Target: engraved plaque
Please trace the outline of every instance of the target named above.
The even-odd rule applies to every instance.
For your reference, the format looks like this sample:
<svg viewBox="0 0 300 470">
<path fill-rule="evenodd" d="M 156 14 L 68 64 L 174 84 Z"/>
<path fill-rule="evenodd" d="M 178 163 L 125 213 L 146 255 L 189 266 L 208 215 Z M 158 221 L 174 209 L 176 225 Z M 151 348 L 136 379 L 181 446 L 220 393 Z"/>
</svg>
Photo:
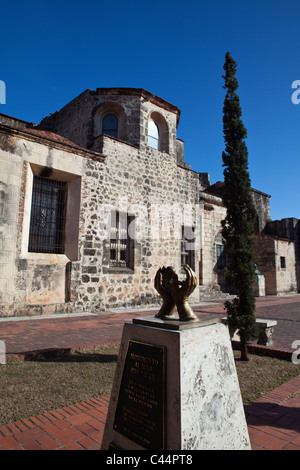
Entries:
<svg viewBox="0 0 300 470">
<path fill-rule="evenodd" d="M 129 341 L 117 405 L 114 424 L 114 429 L 138 444 L 147 449 L 165 449 L 165 403 L 164 394 L 165 386 L 164 382 L 165 370 L 165 357 L 166 351 L 164 347 L 157 346 L 136 341 Z"/>
</svg>

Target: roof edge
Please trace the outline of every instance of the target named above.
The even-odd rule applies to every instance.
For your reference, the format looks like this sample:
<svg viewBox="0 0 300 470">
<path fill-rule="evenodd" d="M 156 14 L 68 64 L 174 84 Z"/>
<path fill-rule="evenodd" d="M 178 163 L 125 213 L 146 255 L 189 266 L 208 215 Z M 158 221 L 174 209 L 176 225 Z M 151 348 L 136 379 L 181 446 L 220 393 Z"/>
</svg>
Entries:
<svg viewBox="0 0 300 470">
<path fill-rule="evenodd" d="M 57 141 L 49 136 L 43 136 L 31 133 L 30 130 L 32 129 L 20 129 L 4 124 L 0 123 L 0 131 L 12 135 L 19 136 L 28 140 L 47 145 L 51 144 L 52 146 L 56 148 L 65 150 L 71 153 L 74 153 L 83 156 L 92 158 L 103 161 L 105 160 L 105 156 L 101 154 L 78 146 L 74 143 L 70 142 L 70 143 L 65 142 Z"/>
</svg>

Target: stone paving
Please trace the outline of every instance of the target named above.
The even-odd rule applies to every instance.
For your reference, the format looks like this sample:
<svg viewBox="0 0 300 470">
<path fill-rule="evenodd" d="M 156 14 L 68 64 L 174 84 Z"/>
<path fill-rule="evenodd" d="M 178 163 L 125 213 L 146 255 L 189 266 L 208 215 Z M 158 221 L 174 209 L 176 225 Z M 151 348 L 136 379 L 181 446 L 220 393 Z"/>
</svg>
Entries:
<svg viewBox="0 0 300 470">
<path fill-rule="evenodd" d="M 131 321 L 133 317 L 152 315 L 154 311 L 150 309 L 137 312 L 116 311 L 101 315 L 71 316 L 59 318 L 33 317 L 25 319 L 12 320 L 0 319 L 0 340 L 5 342 L 8 358 L 17 357 L 29 360 L 40 354 L 52 354 L 56 351 L 65 350 L 84 349 L 114 342 L 120 340 L 124 322 Z M 61 409 L 47 412 L 30 418 L 0 426 L 0 450 L 22 449 L 27 450 L 53 450 L 57 449 L 74 450 L 100 450 L 109 400 L 107 395 Z M 250 404 L 245 406 L 245 410 L 252 450 L 300 450 L 300 375 Z M 257 318 L 275 319 L 278 323 L 274 332 L 274 344 L 272 348 L 260 347 L 268 351 L 293 353 L 293 341 L 300 340 L 300 295 L 281 297 L 266 297 L 257 299 Z M 206 302 L 193 308 L 199 317 L 224 317 L 223 301 Z"/>
</svg>

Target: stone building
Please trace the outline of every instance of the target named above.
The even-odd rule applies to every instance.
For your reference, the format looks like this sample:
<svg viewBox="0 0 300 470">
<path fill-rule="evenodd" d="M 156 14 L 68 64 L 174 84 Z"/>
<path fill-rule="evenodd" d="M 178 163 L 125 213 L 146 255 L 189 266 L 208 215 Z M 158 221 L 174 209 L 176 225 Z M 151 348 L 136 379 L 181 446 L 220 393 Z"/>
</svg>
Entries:
<svg viewBox="0 0 300 470">
<path fill-rule="evenodd" d="M 222 270 L 226 263 L 221 236 L 221 222 L 225 213 L 221 197 L 222 183 L 210 184 L 209 173 L 196 173 L 185 161 L 183 141 L 176 136 L 180 115 L 179 108 L 143 89 L 119 88 L 107 88 L 85 91 L 59 111 L 45 118 L 38 126 L 0 113 L 0 316 L 13 316 L 54 313 L 84 312 L 102 312 L 115 307 L 131 307 L 157 304 L 159 297 L 152 283 L 158 267 L 172 265 L 179 274 L 183 275 L 182 266 L 189 264 L 195 271 L 199 284 L 192 297 L 194 302 L 230 291 L 222 276 Z M 255 239 L 259 239 L 256 252 L 258 268 L 265 276 L 269 294 L 299 291 L 299 253 L 299 222 L 294 218 L 293 230 L 283 232 L 282 224 L 276 224 L 270 220 L 269 196 L 257 190 L 252 191 L 258 214 Z M 261 239 L 267 248 L 262 250 Z"/>
<path fill-rule="evenodd" d="M 261 261 L 262 273 L 266 277 L 270 277 L 269 281 L 266 285 L 267 287 L 266 294 L 275 294 L 295 291 L 300 292 L 300 221 L 295 218 L 285 218 L 281 220 L 268 221 L 264 230 L 264 235 L 260 237 L 259 243 L 256 247 L 257 260 L 260 256 Z M 263 244 L 267 245 L 266 250 L 263 249 Z M 268 260 L 263 261 L 268 253 Z M 269 266 L 268 270 L 266 267 L 267 263 Z"/>
</svg>

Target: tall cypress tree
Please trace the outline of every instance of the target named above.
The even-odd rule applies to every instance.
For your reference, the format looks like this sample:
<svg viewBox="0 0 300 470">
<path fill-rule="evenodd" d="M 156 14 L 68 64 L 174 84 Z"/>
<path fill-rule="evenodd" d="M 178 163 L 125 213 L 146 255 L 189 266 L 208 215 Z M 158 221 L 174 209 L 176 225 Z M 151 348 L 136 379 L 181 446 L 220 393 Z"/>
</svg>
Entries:
<svg viewBox="0 0 300 470">
<path fill-rule="evenodd" d="M 227 256 L 227 266 L 224 273 L 226 281 L 237 290 L 237 297 L 224 303 L 227 310 L 229 328 L 238 328 L 241 342 L 241 360 L 249 360 L 247 346 L 247 342 L 252 338 L 256 337 L 255 316 L 255 299 L 253 288 L 255 274 L 254 265 L 254 254 L 253 239 L 254 225 L 256 218 L 256 211 L 251 192 L 251 184 L 248 169 L 248 152 L 245 140 L 248 134 L 241 119 L 242 115 L 239 98 L 236 92 L 238 85 L 236 74 L 237 65 L 228 51 L 225 56 L 224 75 L 226 95 L 224 100 L 223 115 L 223 132 L 225 144 L 225 150 L 222 154 L 224 173 L 224 185 L 223 202 L 227 210 L 226 218 L 222 222 L 222 235 L 224 239 L 225 252 Z"/>
</svg>

